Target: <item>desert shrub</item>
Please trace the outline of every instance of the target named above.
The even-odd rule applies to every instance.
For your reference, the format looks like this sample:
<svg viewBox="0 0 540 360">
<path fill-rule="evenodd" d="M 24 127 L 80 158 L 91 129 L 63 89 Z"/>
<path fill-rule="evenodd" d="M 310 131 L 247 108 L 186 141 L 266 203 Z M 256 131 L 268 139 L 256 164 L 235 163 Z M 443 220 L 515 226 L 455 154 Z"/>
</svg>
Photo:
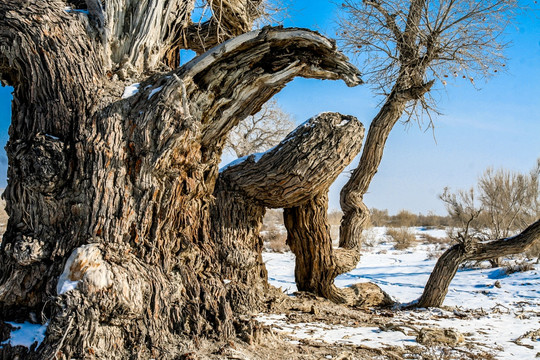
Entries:
<svg viewBox="0 0 540 360">
<path fill-rule="evenodd" d="M 361 237 L 361 242 L 363 247 L 373 247 L 378 244 L 380 240 L 377 235 L 378 235 L 374 228 L 368 228 L 363 231 Z"/>
<path fill-rule="evenodd" d="M 524 272 L 528 271 L 535 270 L 535 269 L 534 265 L 526 261 L 522 261 L 514 264 L 506 264 L 503 268 L 504 271 L 506 275 L 509 275 L 518 272 Z"/>
<path fill-rule="evenodd" d="M 444 238 L 436 237 L 432 236 L 428 234 L 423 234 L 422 233 L 421 238 L 425 244 L 441 244 L 445 245 L 450 244 L 453 242 L 449 237 L 442 237 Z"/>
<path fill-rule="evenodd" d="M 274 227 L 278 226 L 283 223 L 283 210 L 281 209 L 267 209 L 267 210 L 263 219 L 263 230 L 269 230 Z"/>
<path fill-rule="evenodd" d="M 416 225 L 417 225 L 417 215 L 414 214 L 406 210 L 402 210 L 396 215 L 392 216 L 392 220 L 391 222 L 392 226 L 397 227 L 410 227 Z"/>
<path fill-rule="evenodd" d="M 289 251 L 289 247 L 286 243 L 286 239 L 287 237 L 285 232 L 282 232 L 278 226 L 273 226 L 266 230 L 261 233 L 263 238 L 265 249 L 268 251 L 281 253 Z"/>
<path fill-rule="evenodd" d="M 443 216 L 437 215 L 431 212 L 430 211 L 427 215 L 419 214 L 414 225 L 419 226 L 423 226 L 429 228 L 442 228 L 455 225 L 453 221 L 449 216 Z"/>
<path fill-rule="evenodd" d="M 394 248 L 397 250 L 401 250 L 406 249 L 412 246 L 416 242 L 416 238 L 413 232 L 409 230 L 409 229 L 405 227 L 399 228 L 389 228 L 385 233 L 393 239 L 395 243 Z"/>
<path fill-rule="evenodd" d="M 340 226 L 343 213 L 339 210 L 333 210 L 328 213 L 328 220 L 330 225 L 333 226 Z"/>
<path fill-rule="evenodd" d="M 443 244 L 437 244 L 436 246 L 428 250 L 427 255 L 427 259 L 431 260 L 435 260 L 440 258 L 440 257 L 448 247 L 447 245 Z"/>
<path fill-rule="evenodd" d="M 388 210 L 381 210 L 373 208 L 371 209 L 370 210 L 370 219 L 372 226 L 379 227 L 386 226 L 390 224 L 390 217 L 388 213 Z"/>
<path fill-rule="evenodd" d="M 536 241 L 532 246 L 527 249 L 526 253 L 525 253 L 527 257 L 532 259 L 536 258 L 538 263 L 539 261 L 540 263 L 540 241 Z"/>
</svg>

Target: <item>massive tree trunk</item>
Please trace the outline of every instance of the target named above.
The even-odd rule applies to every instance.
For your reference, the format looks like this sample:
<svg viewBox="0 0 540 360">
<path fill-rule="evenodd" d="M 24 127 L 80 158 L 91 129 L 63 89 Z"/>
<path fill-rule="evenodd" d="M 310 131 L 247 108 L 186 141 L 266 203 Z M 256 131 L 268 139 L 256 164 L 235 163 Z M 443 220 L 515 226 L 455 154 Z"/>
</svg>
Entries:
<svg viewBox="0 0 540 360">
<path fill-rule="evenodd" d="M 413 306 L 422 307 L 437 307 L 441 306 L 448 291 L 449 286 L 459 267 L 465 261 L 481 261 L 521 253 L 540 239 L 540 221 L 539 219 L 520 234 L 513 237 L 484 243 L 460 243 L 455 245 L 449 249 L 440 257 L 435 266 L 425 287 L 422 295 L 418 302 Z"/>
<path fill-rule="evenodd" d="M 361 83 L 356 70 L 328 39 L 307 30 L 266 28 L 239 36 L 219 45 L 181 68 L 170 69 L 178 64 L 177 48 L 190 45 L 177 39 L 191 24 L 189 17 L 195 1 L 153 1 L 120 0 L 101 2 L 87 0 L 88 14 L 67 9 L 62 1 L 18 0 L 0 3 L 0 74 L 3 82 L 14 86 L 13 115 L 7 152 L 9 160 L 8 183 L 5 193 L 9 222 L 1 246 L 0 269 L 0 316 L 5 320 L 27 320 L 34 313 L 49 319 L 46 339 L 34 354 L 37 358 L 173 358 L 193 347 L 197 336 L 224 338 L 235 334 L 235 305 L 243 311 L 261 299 L 254 284 L 264 287 L 265 271 L 261 259 L 257 226 L 267 205 L 245 188 L 230 203 L 226 181 L 217 186 L 219 159 L 228 131 L 245 117 L 258 111 L 263 104 L 295 76 L 344 80 L 350 85 Z M 313 180 L 293 173 L 283 177 L 300 188 L 287 204 L 288 208 L 312 199 Z M 238 247 L 249 248 L 247 266 L 238 266 Z M 240 245 L 225 231 L 251 232 Z M 130 97 L 125 87 L 139 82 L 138 91 Z M 272 173 L 275 163 L 250 176 Z M 244 294 L 254 299 L 251 303 L 239 300 Z M 332 179 L 339 164 L 325 175 Z M 244 215 L 225 213 L 244 208 Z M 238 283 L 232 287 L 224 278 Z M 239 34 L 231 30 L 223 34 Z"/>
</svg>

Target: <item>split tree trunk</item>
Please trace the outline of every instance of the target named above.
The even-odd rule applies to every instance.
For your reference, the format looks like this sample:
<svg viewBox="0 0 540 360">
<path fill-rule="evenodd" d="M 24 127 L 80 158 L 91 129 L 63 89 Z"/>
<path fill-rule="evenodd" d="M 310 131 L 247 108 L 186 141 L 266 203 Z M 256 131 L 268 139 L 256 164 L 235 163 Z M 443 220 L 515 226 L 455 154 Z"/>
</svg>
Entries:
<svg viewBox="0 0 540 360">
<path fill-rule="evenodd" d="M 194 1 L 148 3 L 134 0 L 94 1 L 87 1 L 89 14 L 65 10 L 65 2 L 29 0 L 0 2 L 0 73 L 2 81 L 14 86 L 13 115 L 7 152 L 9 161 L 8 184 L 5 193 L 9 221 L 0 250 L 0 313 L 3 320 L 27 320 L 34 313 L 49 319 L 46 340 L 34 354 L 35 358 L 174 358 L 194 347 L 198 336 L 225 338 L 235 334 L 235 299 L 247 292 L 257 301 L 259 288 L 248 285 L 264 280 L 265 272 L 259 256 L 234 272 L 220 263 L 235 264 L 235 252 L 215 221 L 240 232 L 261 220 L 263 209 L 249 195 L 226 210 L 246 208 L 244 218 L 227 218 L 210 209 L 222 196 L 219 185 L 213 196 L 222 148 L 229 130 L 243 118 L 258 111 L 263 104 L 295 76 L 345 80 L 350 86 L 360 83 L 357 71 L 328 39 L 307 30 L 266 28 L 239 36 L 220 45 L 180 69 L 167 69 L 179 60 L 172 55 L 179 44 L 176 36 L 187 28 Z M 312 188 L 311 179 L 288 175 L 305 192 Z M 260 252 L 260 239 L 255 235 L 243 245 L 253 253 Z M 125 86 L 140 82 L 138 94 L 122 99 Z M 229 290 L 222 274 L 243 285 L 244 292 Z M 310 198 L 299 189 L 297 199 Z"/>
<path fill-rule="evenodd" d="M 448 291 L 449 286 L 459 267 L 465 261 L 481 261 L 521 253 L 540 239 L 540 221 L 539 219 L 520 234 L 513 237 L 485 243 L 457 244 L 450 248 L 440 257 L 435 266 L 425 287 L 422 295 L 418 302 L 415 306 L 424 308 L 441 306 Z"/>
</svg>

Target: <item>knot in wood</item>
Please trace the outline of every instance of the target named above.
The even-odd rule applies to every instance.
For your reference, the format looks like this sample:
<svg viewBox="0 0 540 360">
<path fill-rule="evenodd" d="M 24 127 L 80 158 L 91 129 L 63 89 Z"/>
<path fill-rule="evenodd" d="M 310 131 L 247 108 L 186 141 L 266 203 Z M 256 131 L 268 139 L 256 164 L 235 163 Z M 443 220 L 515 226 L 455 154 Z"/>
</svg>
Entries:
<svg viewBox="0 0 540 360">
<path fill-rule="evenodd" d="M 46 194 L 52 193 L 66 183 L 66 179 L 67 167 L 66 156 L 64 152 L 64 143 L 60 140 L 51 136 L 42 134 L 37 134 L 34 138 L 29 141 L 18 140 L 14 145 L 15 149 L 14 153 L 15 161 L 13 162 L 16 172 L 23 174 L 22 181 L 26 189 L 28 189 Z"/>
</svg>

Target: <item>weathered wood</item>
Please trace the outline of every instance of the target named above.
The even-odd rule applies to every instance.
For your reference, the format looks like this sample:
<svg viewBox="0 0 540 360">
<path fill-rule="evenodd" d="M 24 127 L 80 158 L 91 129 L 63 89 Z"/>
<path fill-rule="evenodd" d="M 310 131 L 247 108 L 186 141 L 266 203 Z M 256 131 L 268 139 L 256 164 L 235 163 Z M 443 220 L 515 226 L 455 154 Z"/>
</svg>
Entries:
<svg viewBox="0 0 540 360">
<path fill-rule="evenodd" d="M 213 233 L 211 212 L 220 156 L 228 131 L 244 117 L 258 111 L 259 107 L 295 76 L 346 80 L 350 86 L 360 83 L 359 74 L 329 40 L 316 33 L 298 29 L 267 28 L 239 36 L 219 46 L 184 67 L 172 71 L 158 60 L 166 57 L 174 26 L 189 26 L 184 13 L 193 6 L 193 2 L 106 1 L 101 17 L 98 2 L 87 1 L 89 15 L 65 10 L 63 1 L 16 0 L 0 3 L 0 79 L 14 86 L 13 116 L 8 146 L 9 180 L 5 193 L 9 221 L 0 250 L 0 316 L 4 319 L 28 319 L 31 312 L 50 318 L 47 336 L 42 346 L 33 354 L 37 358 L 175 358 L 188 351 L 197 335 L 225 338 L 235 334 L 233 304 L 241 305 L 239 298 L 247 295 L 259 302 L 258 287 L 249 287 L 265 277 L 260 257 L 247 258 L 246 273 L 227 273 L 221 262 L 237 264 L 243 261 L 222 236 Z M 254 204 L 242 222 L 258 222 L 263 209 Z M 122 99 L 125 86 L 140 82 L 138 93 Z M 63 293 L 65 280 L 78 281 L 74 289 Z M 221 277 L 231 276 L 240 285 L 228 287 Z M 259 239 L 244 245 L 258 251 Z M 229 227 L 243 227 L 231 217 Z"/>
<path fill-rule="evenodd" d="M 327 192 L 333 181 L 354 158 L 360 150 L 364 128 L 355 118 L 335 113 L 324 113 L 310 119 L 290 134 L 277 146 L 263 154 L 251 155 L 239 160 L 223 169 L 218 180 L 215 208 L 216 219 L 223 218 L 214 237 L 224 239 L 224 248 L 237 247 L 230 254 L 238 254 L 235 262 L 224 264 L 228 274 L 252 263 L 254 273 L 260 273 L 264 266 L 261 262 L 262 241 L 259 235 L 259 230 L 262 224 L 262 212 L 253 208 L 285 208 L 284 219 L 288 234 L 287 242 L 296 256 L 295 277 L 299 290 L 312 292 L 338 302 L 344 302 L 342 293 L 332 284 L 337 275 L 336 258 L 332 248 L 327 215 Z M 229 217 L 242 226 L 230 227 Z M 221 213 L 224 209 L 230 209 L 225 214 Z"/>
<path fill-rule="evenodd" d="M 531 246 L 540 239 L 540 220 L 537 220 L 521 233 L 513 237 L 489 242 L 481 243 L 457 244 L 450 248 L 440 257 L 435 266 L 425 287 L 422 295 L 417 304 L 413 304 L 418 307 L 437 307 L 441 306 L 448 291 L 449 286 L 459 267 L 465 261 L 481 261 L 521 253 Z"/>
<path fill-rule="evenodd" d="M 356 118 L 336 113 L 323 113 L 310 119 L 291 133 L 279 144 L 265 153 L 251 155 L 222 171 L 220 176 L 223 180 L 234 184 L 251 198 L 256 200 L 263 205 L 270 208 L 286 208 L 299 205 L 310 200 L 318 194 L 325 193 L 336 178 L 354 158 L 361 148 L 364 129 L 362 125 Z"/>
<path fill-rule="evenodd" d="M 287 243 L 296 257 L 295 276 L 296 283 L 299 291 L 308 291 L 336 302 L 344 302 L 339 295 L 339 291 L 334 284 L 334 279 L 337 275 L 335 271 L 336 267 L 332 249 L 332 245 L 327 217 L 327 193 L 317 195 L 311 200 L 304 204 L 291 208 L 284 209 L 284 221 L 288 232 Z"/>
</svg>

